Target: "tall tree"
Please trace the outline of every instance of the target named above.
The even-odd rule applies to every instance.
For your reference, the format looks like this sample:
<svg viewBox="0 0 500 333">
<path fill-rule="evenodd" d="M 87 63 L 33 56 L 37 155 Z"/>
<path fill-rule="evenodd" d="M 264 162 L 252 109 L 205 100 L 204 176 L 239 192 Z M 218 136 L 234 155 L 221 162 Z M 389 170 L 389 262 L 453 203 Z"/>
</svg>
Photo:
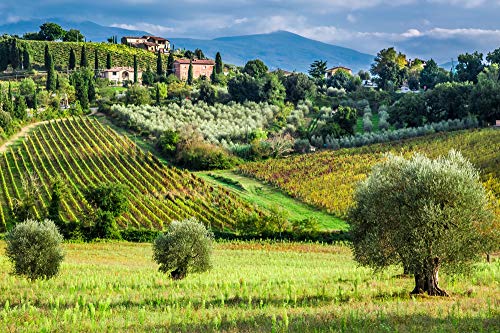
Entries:
<svg viewBox="0 0 500 333">
<path fill-rule="evenodd" d="M 498 48 L 493 51 L 488 53 L 486 60 L 492 64 L 500 64 L 500 48 Z"/>
<path fill-rule="evenodd" d="M 308 72 L 310 76 L 317 80 L 324 79 L 325 77 L 326 72 L 327 68 L 327 62 L 325 61 L 319 60 L 315 60 L 310 66 L 310 67 Z"/>
<path fill-rule="evenodd" d="M 50 56 L 50 52 L 48 44 L 45 44 L 44 53 L 44 66 L 45 70 L 48 70 L 49 68 Z"/>
<path fill-rule="evenodd" d="M 89 77 L 87 78 L 88 84 L 87 82 L 88 88 L 88 99 L 90 103 L 94 102 L 96 97 L 96 92 L 95 87 L 94 78 L 89 78 Z"/>
<path fill-rule="evenodd" d="M 134 77 L 134 83 L 137 83 L 138 81 L 138 70 L 137 57 L 138 56 L 134 55 L 133 60 Z"/>
<path fill-rule="evenodd" d="M 395 49 L 392 47 L 390 48 L 381 50 L 377 55 L 374 62 L 371 67 L 370 71 L 372 75 L 377 76 L 376 81 L 381 88 L 385 90 L 393 89 L 401 85 L 405 79 L 406 57 L 403 53 L 397 53 Z"/>
<path fill-rule="evenodd" d="M 108 51 L 106 61 L 106 67 L 107 69 L 111 69 L 112 67 L 112 62 L 111 55 Z"/>
<path fill-rule="evenodd" d="M 206 59 L 206 58 L 202 50 L 198 48 L 196 49 L 195 49 L 194 53 L 197 59 L 201 60 Z"/>
<path fill-rule="evenodd" d="M 171 74 L 173 74 L 174 60 L 173 52 L 170 52 L 167 61 L 167 66 L 166 73 L 167 71 L 167 76 Z"/>
<path fill-rule="evenodd" d="M 21 56 L 20 50 L 17 43 L 17 39 L 16 38 L 12 38 L 10 44 L 9 60 L 11 65 L 13 69 L 18 69 L 21 65 L 22 64 L 21 59 L 20 60 Z"/>
<path fill-rule="evenodd" d="M 189 67 L 188 70 L 188 74 L 187 83 L 190 85 L 192 85 L 194 79 L 193 70 L 192 60 L 190 59 Z"/>
<path fill-rule="evenodd" d="M 217 52 L 215 59 L 215 73 L 217 74 L 221 74 L 223 71 L 223 65 L 221 56 L 220 52 Z"/>
<path fill-rule="evenodd" d="M 478 74 L 482 72 L 484 68 L 483 61 L 483 54 L 476 51 L 472 54 L 466 53 L 458 56 L 458 63 L 456 67 L 458 80 L 462 82 L 470 81 L 471 82 L 477 83 L 477 78 Z"/>
<path fill-rule="evenodd" d="M 63 38 L 65 34 L 65 30 L 59 25 L 55 23 L 48 22 L 41 25 L 40 28 L 39 34 L 42 39 L 48 41 L 53 41 L 58 40 Z"/>
<path fill-rule="evenodd" d="M 56 90 L 56 75 L 52 56 L 49 52 L 48 62 L 49 61 L 47 65 L 48 67 L 47 72 L 46 87 L 47 91 L 51 92 Z"/>
<path fill-rule="evenodd" d="M 96 47 L 94 54 L 94 69 L 96 73 L 99 69 L 99 66 L 98 51 Z"/>
<path fill-rule="evenodd" d="M 30 54 L 27 48 L 25 48 L 23 52 L 23 69 L 27 70 L 31 68 L 31 59 Z"/>
<path fill-rule="evenodd" d="M 163 66 L 161 53 L 159 50 L 157 53 L 157 62 L 156 73 L 159 77 L 160 76 L 164 74 L 162 65 Z"/>
<path fill-rule="evenodd" d="M 88 62 L 87 58 L 85 45 L 83 45 L 81 51 L 80 67 L 84 68 L 88 67 Z"/>
<path fill-rule="evenodd" d="M 63 39 L 63 41 L 68 42 L 79 42 L 84 41 L 85 37 L 84 36 L 80 31 L 81 30 L 71 29 L 65 33 Z"/>
<path fill-rule="evenodd" d="M 20 120 L 25 120 L 27 116 L 27 111 L 26 113 L 27 108 L 26 101 L 24 97 L 25 96 L 19 96 L 16 98 L 16 102 L 13 117 L 14 117 Z"/>
<path fill-rule="evenodd" d="M 442 83 L 448 81 L 449 79 L 447 72 L 443 68 L 442 70 L 432 58 L 426 64 L 422 71 L 420 73 L 420 86 L 425 89 L 433 89 L 438 83 Z"/>
<path fill-rule="evenodd" d="M 76 66 L 76 58 L 74 50 L 71 47 L 70 51 L 68 67 L 69 70 L 74 70 Z"/>
<path fill-rule="evenodd" d="M 254 59 L 256 60 L 251 60 L 246 63 L 243 69 L 243 72 L 255 78 L 259 78 L 263 77 L 267 74 L 268 70 L 268 68 L 264 63 L 264 62 L 259 59 Z"/>
</svg>

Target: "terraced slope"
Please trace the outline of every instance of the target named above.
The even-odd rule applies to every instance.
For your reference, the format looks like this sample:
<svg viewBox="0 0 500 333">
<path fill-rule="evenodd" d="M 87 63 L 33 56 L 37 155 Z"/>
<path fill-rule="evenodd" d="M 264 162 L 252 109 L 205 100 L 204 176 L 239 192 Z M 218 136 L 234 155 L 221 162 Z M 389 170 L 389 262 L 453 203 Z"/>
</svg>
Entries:
<svg viewBox="0 0 500 333">
<path fill-rule="evenodd" d="M 69 185 L 70 193 L 63 202 L 62 218 L 68 221 L 82 221 L 90 208 L 83 195 L 84 189 L 91 185 L 107 182 L 121 182 L 129 188 L 130 194 L 129 211 L 118 219 L 118 223 L 124 228 L 130 226 L 160 229 L 173 220 L 178 220 L 193 216 L 217 229 L 232 229 L 234 217 L 241 213 L 255 212 L 255 208 L 221 187 L 211 186 L 193 174 L 179 169 L 166 167 L 153 156 L 138 149 L 132 141 L 93 119 L 76 118 L 42 124 L 30 133 L 19 147 L 9 149 L 0 156 L 0 231 L 5 228 L 9 220 L 15 199 L 24 197 L 22 183 L 29 173 L 35 174 L 39 179 L 42 186 L 37 202 L 35 214 L 40 218 L 45 215 L 50 196 L 50 183 L 56 177 L 61 177 Z"/>
<path fill-rule="evenodd" d="M 500 130 L 490 129 L 479 130 L 442 133 L 416 139 L 395 143 L 380 144 L 357 148 L 334 151 L 325 151 L 312 154 L 300 155 L 284 159 L 246 164 L 240 167 L 240 172 L 268 182 L 282 189 L 288 194 L 305 202 L 325 209 L 338 216 L 344 216 L 352 201 L 355 184 L 366 177 L 372 166 L 381 160 L 386 152 L 409 154 L 416 152 L 420 152 L 432 157 L 446 154 L 451 148 L 459 151 L 481 170 L 481 176 L 485 185 L 500 199 Z"/>
</svg>

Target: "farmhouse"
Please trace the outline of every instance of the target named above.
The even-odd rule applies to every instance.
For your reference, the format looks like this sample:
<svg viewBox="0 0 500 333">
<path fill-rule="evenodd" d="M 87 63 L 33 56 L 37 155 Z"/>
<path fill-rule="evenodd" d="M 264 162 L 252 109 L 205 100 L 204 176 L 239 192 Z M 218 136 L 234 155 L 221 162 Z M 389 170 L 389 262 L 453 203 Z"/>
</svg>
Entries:
<svg viewBox="0 0 500 333">
<path fill-rule="evenodd" d="M 333 76 L 337 71 L 341 70 L 345 71 L 351 75 L 352 75 L 352 70 L 349 68 L 341 66 L 337 66 L 326 70 L 326 78 L 329 78 Z"/>
<path fill-rule="evenodd" d="M 145 35 L 141 37 L 134 37 L 126 36 L 121 38 L 121 43 L 129 46 L 134 47 L 140 48 L 153 52 L 169 53 L 170 49 L 170 42 L 166 39 L 161 37 Z"/>
<path fill-rule="evenodd" d="M 211 76 L 215 62 L 212 60 L 192 60 L 193 72 L 193 80 L 204 76 L 208 78 Z M 190 59 L 179 59 L 174 62 L 174 72 L 175 76 L 181 80 L 187 80 L 188 76 L 189 67 Z"/>
<path fill-rule="evenodd" d="M 110 80 L 113 84 L 120 84 L 126 81 L 134 81 L 134 69 L 131 67 L 113 67 L 113 68 L 100 71 L 100 77 Z M 138 69 L 138 81 L 140 82 L 142 79 L 142 71 Z"/>
</svg>

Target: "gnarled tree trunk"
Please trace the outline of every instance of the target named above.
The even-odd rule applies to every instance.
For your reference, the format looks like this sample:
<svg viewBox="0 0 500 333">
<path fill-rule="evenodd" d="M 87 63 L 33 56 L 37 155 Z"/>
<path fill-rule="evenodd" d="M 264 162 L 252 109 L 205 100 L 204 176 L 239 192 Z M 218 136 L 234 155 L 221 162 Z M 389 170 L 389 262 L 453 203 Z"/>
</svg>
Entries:
<svg viewBox="0 0 500 333">
<path fill-rule="evenodd" d="M 439 287 L 438 282 L 439 258 L 434 258 L 431 262 L 431 264 L 420 272 L 415 274 L 415 289 L 409 294 L 422 294 L 426 293 L 430 296 L 442 296 L 447 297 L 449 296 L 446 291 L 445 291 Z"/>
</svg>

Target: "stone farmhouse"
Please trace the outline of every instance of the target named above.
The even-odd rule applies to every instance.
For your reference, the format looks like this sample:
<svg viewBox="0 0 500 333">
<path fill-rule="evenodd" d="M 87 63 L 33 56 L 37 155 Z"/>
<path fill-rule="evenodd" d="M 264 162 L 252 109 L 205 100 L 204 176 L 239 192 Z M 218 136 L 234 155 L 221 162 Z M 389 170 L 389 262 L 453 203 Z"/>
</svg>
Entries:
<svg viewBox="0 0 500 333">
<path fill-rule="evenodd" d="M 209 79 L 212 73 L 215 63 L 213 60 L 192 60 L 193 72 L 193 80 L 204 76 Z M 189 67 L 190 59 L 179 59 L 174 62 L 174 73 L 177 78 L 181 80 L 187 80 L 188 76 Z"/>
<path fill-rule="evenodd" d="M 146 35 L 141 37 L 134 37 L 126 36 L 121 38 L 121 43 L 132 47 L 141 48 L 153 52 L 168 53 L 170 50 L 170 44 L 169 40 L 161 37 L 153 36 L 148 36 Z"/>
<path fill-rule="evenodd" d="M 326 70 L 326 77 L 327 79 L 333 76 L 337 71 L 341 70 L 345 71 L 351 75 L 352 75 L 352 70 L 349 68 L 341 66 L 337 66 Z"/>
<path fill-rule="evenodd" d="M 100 77 L 106 79 L 107 79 L 116 85 L 123 83 L 125 81 L 134 81 L 134 71 L 133 67 L 114 67 L 110 69 L 105 69 L 100 71 Z M 138 82 L 142 82 L 142 71 L 138 69 Z"/>
</svg>

